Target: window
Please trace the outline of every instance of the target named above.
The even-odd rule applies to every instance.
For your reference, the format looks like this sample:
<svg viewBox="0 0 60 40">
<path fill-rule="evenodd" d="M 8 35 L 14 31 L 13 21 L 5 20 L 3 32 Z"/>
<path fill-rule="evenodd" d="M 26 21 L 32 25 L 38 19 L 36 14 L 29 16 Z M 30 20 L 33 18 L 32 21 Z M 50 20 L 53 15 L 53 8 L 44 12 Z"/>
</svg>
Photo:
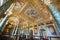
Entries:
<svg viewBox="0 0 60 40">
<path fill-rule="evenodd" d="M 0 0 L 0 6 L 1 6 L 9 0 Z"/>
<path fill-rule="evenodd" d="M 3 2 L 3 0 L 0 0 L 0 6 L 2 6 Z"/>
</svg>

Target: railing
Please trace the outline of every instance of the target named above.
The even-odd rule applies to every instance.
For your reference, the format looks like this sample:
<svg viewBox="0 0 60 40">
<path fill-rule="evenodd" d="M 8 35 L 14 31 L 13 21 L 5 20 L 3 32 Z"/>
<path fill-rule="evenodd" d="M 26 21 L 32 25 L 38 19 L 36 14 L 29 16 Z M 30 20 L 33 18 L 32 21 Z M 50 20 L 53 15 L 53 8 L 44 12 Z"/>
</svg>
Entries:
<svg viewBox="0 0 60 40">
<path fill-rule="evenodd" d="M 13 2 L 14 1 L 10 0 L 8 1 L 0 7 L 0 16 L 4 17 L 6 15 L 4 14 L 5 12 L 10 6 Z"/>
</svg>

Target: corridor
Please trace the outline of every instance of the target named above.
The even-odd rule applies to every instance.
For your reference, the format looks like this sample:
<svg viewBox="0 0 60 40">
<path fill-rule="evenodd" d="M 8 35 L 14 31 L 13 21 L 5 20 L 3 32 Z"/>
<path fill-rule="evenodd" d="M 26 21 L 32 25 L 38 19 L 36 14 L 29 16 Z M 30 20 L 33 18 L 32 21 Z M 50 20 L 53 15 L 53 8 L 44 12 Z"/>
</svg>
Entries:
<svg viewBox="0 0 60 40">
<path fill-rule="evenodd" d="M 60 1 L 58 0 L 54 0 L 56 1 L 52 0 L 0 0 L 0 40 L 60 40 Z"/>
</svg>

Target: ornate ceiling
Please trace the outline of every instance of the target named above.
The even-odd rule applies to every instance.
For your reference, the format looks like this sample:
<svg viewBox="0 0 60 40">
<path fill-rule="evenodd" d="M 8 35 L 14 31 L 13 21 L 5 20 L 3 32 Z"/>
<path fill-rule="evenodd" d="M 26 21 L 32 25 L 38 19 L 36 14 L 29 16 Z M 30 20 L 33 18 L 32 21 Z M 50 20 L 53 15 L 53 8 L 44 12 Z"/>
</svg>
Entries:
<svg viewBox="0 0 60 40">
<path fill-rule="evenodd" d="M 38 23 L 43 22 L 47 22 L 53 20 L 52 15 L 51 17 L 51 13 L 48 8 L 42 1 L 38 0 L 14 0 L 15 4 L 16 4 L 13 10 L 13 14 L 9 17 L 11 18 L 14 17 L 18 19 L 20 25 L 26 25 L 26 27 L 28 23 L 29 25 L 30 23 L 30 26 L 36 25 Z M 52 1 L 52 3 L 54 6 L 56 2 Z M 26 24 L 26 23 L 27 23 L 27 24 Z"/>
</svg>

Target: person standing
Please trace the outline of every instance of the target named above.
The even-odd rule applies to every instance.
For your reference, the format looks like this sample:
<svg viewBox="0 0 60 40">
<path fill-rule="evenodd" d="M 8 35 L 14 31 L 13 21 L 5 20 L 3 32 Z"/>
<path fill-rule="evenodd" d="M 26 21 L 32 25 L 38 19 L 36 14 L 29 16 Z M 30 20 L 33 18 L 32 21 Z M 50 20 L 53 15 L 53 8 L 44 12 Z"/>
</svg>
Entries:
<svg viewBox="0 0 60 40">
<path fill-rule="evenodd" d="M 30 40 L 34 40 L 33 37 L 33 30 L 30 30 Z"/>
</svg>

